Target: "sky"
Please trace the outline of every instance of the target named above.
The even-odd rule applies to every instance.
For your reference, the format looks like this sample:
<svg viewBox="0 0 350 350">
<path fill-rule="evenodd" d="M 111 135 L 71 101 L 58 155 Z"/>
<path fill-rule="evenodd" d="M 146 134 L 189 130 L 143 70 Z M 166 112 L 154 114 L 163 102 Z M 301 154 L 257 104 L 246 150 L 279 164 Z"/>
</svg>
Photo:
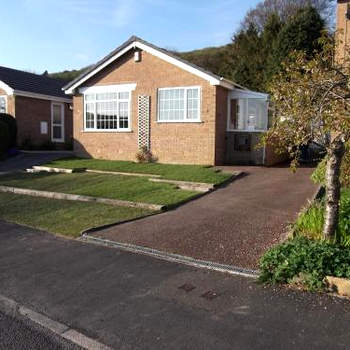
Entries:
<svg viewBox="0 0 350 350">
<path fill-rule="evenodd" d="M 246 12 L 257 4 L 260 0 L 1 0 L 1 12 L 0 31 L 2 35 L 0 54 L 0 65 L 42 74 L 46 70 L 53 72 L 81 68 L 96 62 L 125 41 L 132 35 L 136 35 L 147 41 L 164 48 L 185 51 L 211 46 L 218 46 L 228 43 L 233 33 L 238 27 Z"/>
</svg>

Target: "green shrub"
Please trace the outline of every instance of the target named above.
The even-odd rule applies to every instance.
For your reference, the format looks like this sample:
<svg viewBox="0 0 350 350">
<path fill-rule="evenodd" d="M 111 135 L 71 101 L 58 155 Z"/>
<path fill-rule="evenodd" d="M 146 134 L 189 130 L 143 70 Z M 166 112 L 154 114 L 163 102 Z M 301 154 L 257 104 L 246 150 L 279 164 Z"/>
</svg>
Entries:
<svg viewBox="0 0 350 350">
<path fill-rule="evenodd" d="M 307 210 L 306 210 L 301 213 L 297 219 L 294 226 L 294 235 L 304 236 L 311 239 L 322 240 L 322 233 L 324 221 L 324 200 L 314 202 Z M 334 243 L 337 243 L 343 246 L 350 248 L 350 189 L 347 188 L 342 190 L 340 202 L 339 220 Z"/>
<path fill-rule="evenodd" d="M 8 114 L 4 113 L 0 113 L 0 120 L 6 123 L 8 126 L 10 138 L 10 141 L 9 148 L 14 147 L 16 146 L 17 132 L 17 124 L 16 119 L 12 116 Z"/>
<path fill-rule="evenodd" d="M 11 141 L 9 128 L 7 123 L 1 120 L 0 121 L 0 155 L 4 155 L 9 148 L 10 147 L 10 143 Z"/>
<path fill-rule="evenodd" d="M 304 286 L 311 290 L 321 290 L 325 287 L 324 280 L 325 276 L 333 276 L 337 277 L 350 278 L 350 249 L 346 248 L 330 243 L 322 241 L 311 240 L 305 237 L 296 237 L 272 248 L 266 252 L 260 261 L 260 281 L 266 283 L 274 284 L 283 283 L 291 283 L 297 277 L 302 277 Z"/>
</svg>

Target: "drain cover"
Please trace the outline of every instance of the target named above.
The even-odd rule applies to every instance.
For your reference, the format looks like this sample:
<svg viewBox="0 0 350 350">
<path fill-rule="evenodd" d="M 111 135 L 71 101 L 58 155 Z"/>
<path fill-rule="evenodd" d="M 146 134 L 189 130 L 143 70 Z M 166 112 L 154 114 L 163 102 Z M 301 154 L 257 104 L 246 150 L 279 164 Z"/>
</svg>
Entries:
<svg viewBox="0 0 350 350">
<path fill-rule="evenodd" d="M 189 292 L 195 289 L 196 287 L 189 283 L 186 283 L 181 286 L 179 287 L 178 288 L 183 290 L 187 292 Z"/>
<path fill-rule="evenodd" d="M 213 291 L 208 291 L 206 292 L 200 296 L 208 300 L 212 300 L 219 296 L 219 294 Z"/>
</svg>

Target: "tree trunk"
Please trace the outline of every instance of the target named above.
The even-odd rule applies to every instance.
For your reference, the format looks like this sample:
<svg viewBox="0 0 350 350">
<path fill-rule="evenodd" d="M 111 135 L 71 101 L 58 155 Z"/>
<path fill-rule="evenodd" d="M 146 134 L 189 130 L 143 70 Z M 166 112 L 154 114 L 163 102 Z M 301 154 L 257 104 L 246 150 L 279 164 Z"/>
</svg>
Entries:
<svg viewBox="0 0 350 350">
<path fill-rule="evenodd" d="M 328 157 L 326 173 L 326 198 L 325 219 L 323 231 L 323 238 L 328 240 L 334 238 L 336 230 L 338 224 L 339 214 L 339 207 L 341 186 L 340 181 L 340 170 L 342 161 L 345 151 L 345 146 L 343 141 L 339 140 L 332 140 L 330 147 L 328 151 Z"/>
</svg>

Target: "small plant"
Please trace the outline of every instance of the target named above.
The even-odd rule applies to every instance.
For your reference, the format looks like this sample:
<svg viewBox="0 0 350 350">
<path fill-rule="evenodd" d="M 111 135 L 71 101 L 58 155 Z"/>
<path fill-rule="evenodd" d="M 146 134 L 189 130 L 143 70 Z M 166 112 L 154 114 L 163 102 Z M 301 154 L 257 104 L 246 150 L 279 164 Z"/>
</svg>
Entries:
<svg viewBox="0 0 350 350">
<path fill-rule="evenodd" d="M 136 158 L 137 162 L 142 163 L 152 163 L 157 161 L 157 160 L 147 146 L 143 146 L 138 150 L 140 151 L 136 154 Z"/>
<path fill-rule="evenodd" d="M 333 276 L 337 277 L 350 278 L 350 249 L 342 247 L 339 245 L 323 241 L 311 240 L 305 237 L 296 237 L 272 248 L 266 252 L 260 261 L 260 281 L 264 283 L 276 284 L 283 283 L 294 283 L 296 279 L 306 288 L 314 291 L 324 289 L 326 286 L 324 280 L 326 276 Z"/>
</svg>

